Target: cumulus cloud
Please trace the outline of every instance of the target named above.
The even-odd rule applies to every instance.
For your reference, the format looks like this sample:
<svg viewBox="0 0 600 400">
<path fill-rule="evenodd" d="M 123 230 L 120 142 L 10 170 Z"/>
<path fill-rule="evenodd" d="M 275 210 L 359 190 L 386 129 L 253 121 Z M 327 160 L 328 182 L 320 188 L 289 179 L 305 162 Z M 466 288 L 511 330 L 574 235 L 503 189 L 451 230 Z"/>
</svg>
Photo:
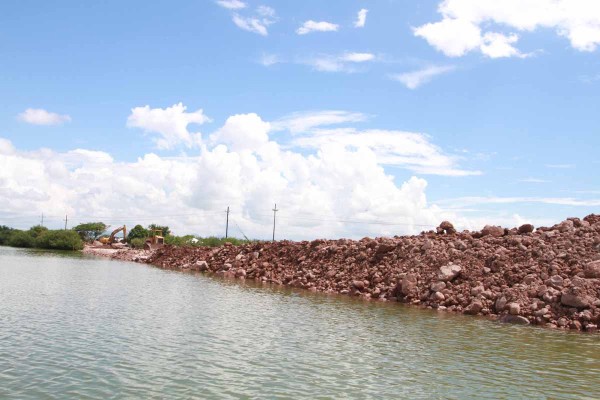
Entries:
<svg viewBox="0 0 600 400">
<path fill-rule="evenodd" d="M 410 89 L 415 89 L 426 83 L 430 81 L 435 77 L 442 74 L 449 72 L 456 68 L 453 66 L 431 66 L 419 70 L 398 74 L 394 74 L 389 77 L 400 82 Z"/>
<path fill-rule="evenodd" d="M 361 28 L 365 26 L 368 10 L 363 8 L 363 9 L 360 10 L 357 15 L 357 19 L 354 24 L 355 27 L 360 28 Z"/>
<path fill-rule="evenodd" d="M 217 0 L 217 4 L 224 8 L 232 10 L 237 10 L 242 9 L 246 7 L 245 3 L 239 0 Z"/>
<path fill-rule="evenodd" d="M 44 109 L 38 109 L 28 108 L 17 116 L 19 120 L 30 124 L 39 125 L 59 125 L 71 121 L 71 116 L 64 114 L 63 115 L 51 112 Z"/>
<path fill-rule="evenodd" d="M 269 140 L 270 123 L 264 121 L 254 112 L 249 114 L 239 114 L 231 116 L 226 120 L 225 125 L 215 132 L 211 137 L 212 143 L 223 143 L 228 145 L 229 149 L 236 152 L 247 150 L 256 150 L 266 144 Z"/>
<path fill-rule="evenodd" d="M 313 32 L 325 32 L 338 31 L 340 25 L 324 21 L 318 21 L 308 20 L 303 23 L 295 32 L 299 35 L 304 35 Z"/>
<path fill-rule="evenodd" d="M 22 227 L 36 223 L 38 214 L 45 213 L 50 224 L 54 214 L 58 225 L 66 212 L 73 223 L 98 219 L 114 225 L 160 223 L 168 224 L 179 234 L 222 235 L 224 211 L 227 206 L 232 208 L 231 220 L 250 237 L 265 238 L 269 236 L 272 221 L 269 211 L 275 201 L 280 209 L 279 237 L 298 239 L 322 237 L 355 237 L 412 233 L 434 226 L 442 219 L 451 219 L 460 225 L 460 217 L 427 202 L 427 180 L 415 176 L 397 184 L 384 168 L 387 163 L 420 173 L 468 174 L 457 166 L 457 160 L 436 146 L 424 135 L 393 131 L 359 131 L 343 126 L 365 120 L 364 114 L 341 111 L 323 111 L 309 113 L 295 113 L 270 124 L 255 113 L 232 115 L 201 144 L 193 156 L 163 157 L 152 153 L 143 155 L 134 162 L 118 162 L 108 153 L 87 149 L 58 152 L 49 150 L 19 151 L 7 139 L 0 139 L 0 199 L 3 205 L 0 218 L 16 217 Z M 166 108 L 136 107 L 127 124 L 144 129 L 170 144 L 186 145 L 191 139 L 186 124 L 206 122 L 207 118 L 201 110 L 188 113 L 182 103 Z M 289 143 L 274 140 L 269 134 L 283 129 L 296 133 Z"/>
<path fill-rule="evenodd" d="M 481 171 L 462 169 L 458 167 L 458 157 L 446 154 L 442 149 L 432 143 L 427 136 L 417 133 L 399 131 L 370 129 L 362 131 L 351 128 L 340 128 L 336 129 L 321 129 L 313 130 L 311 134 L 293 139 L 293 144 L 300 147 L 313 148 L 317 149 L 330 145 L 343 147 L 347 149 L 367 149 L 373 153 L 380 164 L 401 167 L 420 174 L 451 176 L 460 176 L 481 175 Z"/>
<path fill-rule="evenodd" d="M 201 133 L 192 133 L 188 131 L 188 124 L 203 124 L 211 120 L 204 113 L 202 109 L 192 112 L 186 112 L 187 108 L 181 102 L 170 107 L 164 108 L 151 108 L 147 105 L 142 107 L 136 107 L 132 109 L 127 121 L 127 127 L 140 128 L 150 134 L 158 134 L 158 137 L 154 136 L 153 139 L 158 149 L 171 149 L 178 145 L 182 144 L 188 147 L 192 147 L 198 145 L 201 139 Z"/>
<path fill-rule="evenodd" d="M 600 3 L 594 0 L 506 0 L 502 1 L 490 0 L 443 0 L 437 8 L 442 17 L 440 21 L 427 23 L 414 29 L 415 35 L 421 37 L 438 50 L 451 57 L 460 56 L 477 49 L 490 58 L 521 56 L 527 56 L 513 46 L 520 37 L 515 33 L 497 31 L 502 28 L 524 32 L 530 32 L 540 28 L 554 29 L 558 35 L 565 37 L 569 40 L 572 47 L 580 51 L 594 51 L 600 43 Z"/>
</svg>

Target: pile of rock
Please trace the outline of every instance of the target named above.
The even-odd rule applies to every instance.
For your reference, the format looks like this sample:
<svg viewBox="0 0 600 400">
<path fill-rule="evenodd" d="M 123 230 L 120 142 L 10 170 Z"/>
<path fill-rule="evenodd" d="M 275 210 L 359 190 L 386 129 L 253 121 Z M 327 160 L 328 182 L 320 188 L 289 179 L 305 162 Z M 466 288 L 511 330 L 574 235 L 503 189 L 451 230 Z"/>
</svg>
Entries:
<svg viewBox="0 0 600 400">
<path fill-rule="evenodd" d="M 215 248 L 180 248 L 167 246 L 157 251 L 145 261 L 164 268 L 207 272 L 230 278 L 251 279 L 323 292 L 344 294 L 382 301 L 398 301 L 440 310 L 493 317 L 506 322 L 540 325 L 555 328 L 596 331 L 600 320 L 600 217 L 591 215 L 583 219 L 571 218 L 552 227 L 535 229 L 530 225 L 509 229 L 487 225 L 481 232 L 457 232 L 447 220 L 434 232 L 425 232 L 417 236 L 352 240 L 317 240 L 310 242 L 293 242 L 287 241 Z"/>
</svg>

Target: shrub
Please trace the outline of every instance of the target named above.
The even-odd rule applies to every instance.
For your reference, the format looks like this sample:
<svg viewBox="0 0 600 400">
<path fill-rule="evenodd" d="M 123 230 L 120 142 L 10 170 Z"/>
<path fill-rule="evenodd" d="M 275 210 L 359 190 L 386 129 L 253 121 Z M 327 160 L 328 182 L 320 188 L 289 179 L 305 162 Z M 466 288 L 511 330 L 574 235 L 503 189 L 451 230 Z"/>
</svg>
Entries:
<svg viewBox="0 0 600 400">
<path fill-rule="evenodd" d="M 47 230 L 49 229 L 41 225 L 37 225 L 35 226 L 34 226 L 29 229 L 29 233 L 30 233 L 32 237 L 36 238 L 45 232 L 49 231 Z"/>
<path fill-rule="evenodd" d="M 0 225 L 0 245 L 8 245 L 8 244 L 10 237 L 15 230 L 14 229 L 7 226 L 2 225 L 1 227 Z"/>
<path fill-rule="evenodd" d="M 83 241 L 77 232 L 70 230 L 53 230 L 51 231 L 46 231 L 36 238 L 35 242 L 35 246 L 39 248 L 47 249 L 70 250 L 79 250 L 83 249 Z"/>
<path fill-rule="evenodd" d="M 145 244 L 145 239 L 141 238 L 134 238 L 130 240 L 130 245 L 134 248 L 139 249 L 143 249 Z"/>
<path fill-rule="evenodd" d="M 165 244 L 180 246 L 192 246 L 191 240 L 195 237 L 192 235 L 178 236 L 170 235 L 165 237 Z"/>
<path fill-rule="evenodd" d="M 35 246 L 35 239 L 32 234 L 28 231 L 13 230 L 10 235 L 7 242 L 8 246 L 17 247 L 30 248 Z"/>
</svg>

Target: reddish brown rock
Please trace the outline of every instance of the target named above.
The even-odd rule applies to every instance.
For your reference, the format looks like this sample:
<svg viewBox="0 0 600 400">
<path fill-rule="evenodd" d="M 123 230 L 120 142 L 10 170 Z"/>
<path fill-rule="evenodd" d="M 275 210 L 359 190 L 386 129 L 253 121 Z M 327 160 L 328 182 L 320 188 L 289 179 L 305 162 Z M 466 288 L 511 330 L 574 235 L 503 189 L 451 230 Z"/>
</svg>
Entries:
<svg viewBox="0 0 600 400">
<path fill-rule="evenodd" d="M 461 266 L 452 264 L 440 267 L 437 277 L 438 280 L 444 282 L 451 281 L 460 275 L 460 274 L 462 270 Z"/>
<path fill-rule="evenodd" d="M 584 276 L 587 278 L 600 278 L 600 260 L 596 261 L 595 261 L 587 263 L 585 268 L 584 271 Z"/>
<path fill-rule="evenodd" d="M 135 253 L 130 250 L 121 250 L 110 255 L 115 258 L 150 263 L 162 268 L 194 270 L 240 279 L 252 279 L 260 282 L 292 286 L 320 292 L 354 295 L 373 299 L 398 301 L 443 310 L 473 314 L 490 313 L 507 322 L 536 324 L 553 328 L 593 331 L 600 321 L 600 216 L 591 215 L 581 220 L 573 218 L 551 227 L 512 229 L 488 226 L 482 231 L 437 235 L 433 232 L 425 232 L 417 236 L 352 240 L 316 240 L 309 242 L 260 242 L 237 246 L 230 245 L 217 248 L 166 246 L 151 253 Z M 444 232 L 451 227 L 443 223 Z"/>
<path fill-rule="evenodd" d="M 534 231 L 534 226 L 531 224 L 523 224 L 518 228 L 518 232 L 519 234 L 523 234 L 530 233 Z"/>
<path fill-rule="evenodd" d="M 481 232 L 482 236 L 487 236 L 500 237 L 504 236 L 504 228 L 497 226 L 486 225 L 482 230 Z"/>
</svg>

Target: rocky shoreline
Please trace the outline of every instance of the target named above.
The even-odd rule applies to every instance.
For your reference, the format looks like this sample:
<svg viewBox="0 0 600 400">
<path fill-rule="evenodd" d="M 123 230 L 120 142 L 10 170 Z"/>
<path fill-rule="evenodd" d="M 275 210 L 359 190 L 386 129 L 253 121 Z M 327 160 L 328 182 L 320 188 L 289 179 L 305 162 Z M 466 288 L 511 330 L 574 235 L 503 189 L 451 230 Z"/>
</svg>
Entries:
<svg viewBox="0 0 600 400">
<path fill-rule="evenodd" d="M 435 232 L 424 232 L 417 236 L 352 240 L 321 240 L 298 242 L 285 241 L 213 248 L 167 247 L 151 252 L 120 250 L 108 256 L 118 259 L 152 264 L 161 268 L 198 271 L 231 278 L 250 279 L 322 292 L 344 294 L 379 301 L 396 301 L 444 311 L 486 316 L 505 322 L 544 326 L 549 328 L 596 332 L 600 321 L 600 215 L 591 214 L 583 219 L 571 218 L 553 226 L 535 229 L 530 225 L 509 229 L 487 225 L 481 232 L 456 232 L 451 223 L 444 221 Z"/>
</svg>

